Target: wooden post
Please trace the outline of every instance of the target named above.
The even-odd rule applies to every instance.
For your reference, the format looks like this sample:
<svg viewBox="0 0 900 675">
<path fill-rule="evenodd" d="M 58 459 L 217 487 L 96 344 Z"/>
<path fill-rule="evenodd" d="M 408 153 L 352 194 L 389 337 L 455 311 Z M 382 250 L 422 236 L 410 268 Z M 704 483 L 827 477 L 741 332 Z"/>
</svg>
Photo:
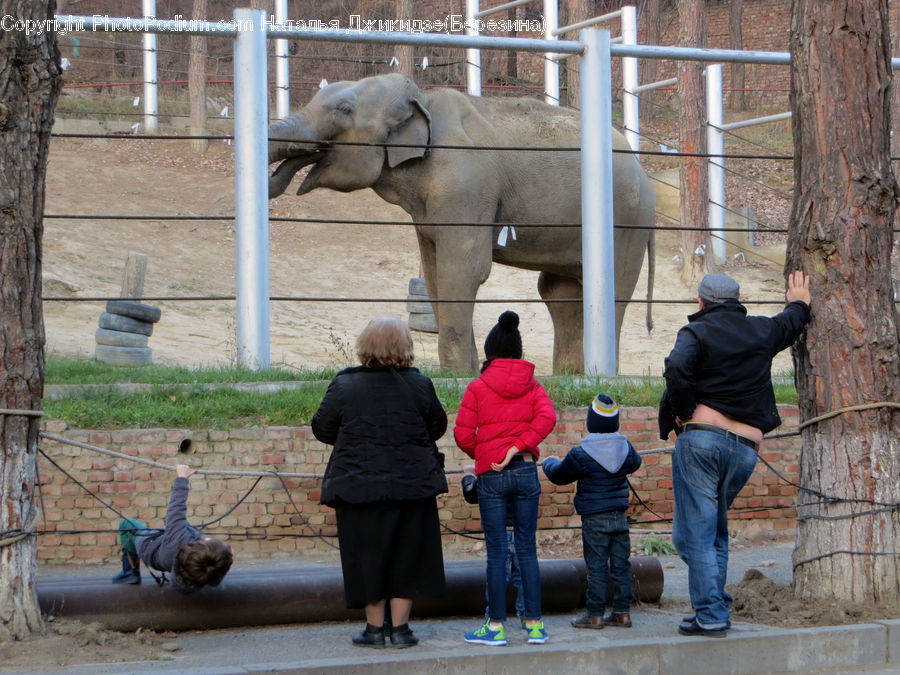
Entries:
<svg viewBox="0 0 900 675">
<path fill-rule="evenodd" d="M 148 258 L 146 254 L 139 253 L 131 251 L 126 260 L 121 289 L 120 297 L 127 298 L 140 298 L 143 294 L 143 290 Z"/>
<path fill-rule="evenodd" d="M 207 54 L 207 39 L 203 36 L 190 36 L 189 84 L 190 112 L 190 131 L 192 136 L 202 136 L 207 135 L 206 100 L 207 99 L 205 62 Z M 194 0 L 193 9 L 193 19 L 202 20 L 206 18 L 207 10 L 206 0 Z M 208 148 L 209 143 L 207 139 L 194 139 L 191 143 L 194 153 L 203 154 Z"/>
</svg>

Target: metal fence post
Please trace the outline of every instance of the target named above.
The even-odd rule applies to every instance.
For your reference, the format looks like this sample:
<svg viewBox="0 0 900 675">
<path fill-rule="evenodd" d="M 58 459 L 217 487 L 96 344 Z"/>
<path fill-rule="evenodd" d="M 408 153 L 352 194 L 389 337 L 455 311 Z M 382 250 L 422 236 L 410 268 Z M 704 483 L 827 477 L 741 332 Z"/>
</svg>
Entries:
<svg viewBox="0 0 900 675">
<path fill-rule="evenodd" d="M 721 64 L 712 64 L 706 67 L 707 142 L 707 151 L 710 156 L 708 162 L 708 192 L 709 204 L 708 209 L 712 251 L 714 261 L 718 264 L 724 263 L 727 255 L 724 224 L 725 216 L 724 158 L 724 136 L 721 130 L 723 121 L 722 68 Z"/>
<path fill-rule="evenodd" d="M 623 111 L 625 127 L 624 134 L 632 150 L 640 150 L 639 117 L 639 100 L 635 91 L 638 86 L 638 60 L 633 57 L 622 57 L 623 101 Z M 623 44 L 630 45 L 637 45 L 637 15 L 635 5 L 623 6 L 621 10 L 622 40 Z"/>
<path fill-rule="evenodd" d="M 551 105 L 560 105 L 560 82 L 558 57 L 556 53 L 549 52 L 544 54 L 545 102 Z M 557 40 L 555 32 L 558 27 L 558 13 L 557 0 L 543 0 L 544 40 Z"/>
<path fill-rule="evenodd" d="M 617 356 L 615 326 L 615 307 L 613 213 L 612 125 L 610 32 L 605 30 L 585 29 L 580 33 L 585 49 L 580 60 L 582 241 L 584 328 L 584 365 L 586 374 L 615 375 L 617 371 Z"/>
<path fill-rule="evenodd" d="M 277 39 L 274 46 L 275 50 L 275 57 L 276 115 L 278 119 L 285 119 L 290 115 L 289 46 L 288 39 Z M 285 23 L 288 17 L 288 0 L 275 0 L 275 23 L 281 25 Z"/>
<path fill-rule="evenodd" d="M 158 84 L 157 61 L 157 37 L 155 33 L 145 32 L 142 37 L 143 53 L 143 67 L 144 127 L 146 132 L 156 132 L 158 128 Z M 156 18 L 156 0 L 143 0 L 142 9 L 145 18 Z"/>
<path fill-rule="evenodd" d="M 481 96 L 481 53 L 479 48 L 466 48 L 466 71 L 467 93 L 472 96 Z M 466 0 L 466 19 L 465 34 L 474 36 L 478 35 L 477 22 L 478 20 L 476 16 L 479 11 L 480 5 L 479 0 Z"/>
<path fill-rule="evenodd" d="M 269 308 L 268 177 L 267 135 L 268 131 L 267 104 L 267 61 L 264 11 L 255 9 L 235 9 L 233 15 L 238 27 L 234 48 L 235 138 L 236 295 L 237 365 L 253 369 L 268 368 L 270 363 Z"/>
</svg>

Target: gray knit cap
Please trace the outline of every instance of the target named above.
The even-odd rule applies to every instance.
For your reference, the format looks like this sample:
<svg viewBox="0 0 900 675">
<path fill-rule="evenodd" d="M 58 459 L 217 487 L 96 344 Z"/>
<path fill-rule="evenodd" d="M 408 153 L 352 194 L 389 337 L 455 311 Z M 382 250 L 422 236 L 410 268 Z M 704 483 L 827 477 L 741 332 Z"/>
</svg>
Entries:
<svg viewBox="0 0 900 675">
<path fill-rule="evenodd" d="M 698 294 L 701 299 L 709 303 L 721 303 L 730 300 L 738 300 L 740 289 L 738 284 L 734 279 L 724 274 L 715 273 L 705 275 L 699 285 Z"/>
</svg>

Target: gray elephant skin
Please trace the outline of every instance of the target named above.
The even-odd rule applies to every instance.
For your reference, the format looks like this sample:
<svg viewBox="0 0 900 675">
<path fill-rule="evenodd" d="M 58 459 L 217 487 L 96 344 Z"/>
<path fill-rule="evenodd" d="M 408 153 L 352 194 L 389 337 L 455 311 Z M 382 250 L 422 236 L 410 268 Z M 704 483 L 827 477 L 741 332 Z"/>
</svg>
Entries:
<svg viewBox="0 0 900 675">
<path fill-rule="evenodd" d="M 547 304 L 554 328 L 553 372 L 583 371 L 583 303 L 549 301 L 582 298 L 582 260 L 581 222 L 579 151 L 522 151 L 479 148 L 516 147 L 580 147 L 579 113 L 526 98 L 476 98 L 448 88 L 421 89 L 411 78 L 395 73 L 324 86 L 297 114 L 269 126 L 269 164 L 280 162 L 269 181 L 270 199 L 283 193 L 299 169 L 312 165 L 296 193 L 301 195 L 321 187 L 347 192 L 370 187 L 383 199 L 404 209 L 415 223 L 424 276 L 431 299 L 471 300 L 490 273 L 492 262 L 539 271 L 538 291 Z M 649 257 L 648 298 L 653 298 L 655 197 L 651 181 L 633 154 L 614 153 L 614 223 L 630 227 L 615 229 L 615 277 L 617 345 L 626 302 L 633 295 L 646 251 Z M 473 303 L 435 303 L 440 365 L 457 373 L 477 372 L 478 356 L 473 331 Z M 516 227 L 516 238 L 507 235 L 506 246 L 499 243 L 502 224 L 541 224 L 537 227 Z M 613 148 L 628 149 L 625 138 L 613 129 Z M 647 327 L 652 328 L 648 302 Z"/>
</svg>

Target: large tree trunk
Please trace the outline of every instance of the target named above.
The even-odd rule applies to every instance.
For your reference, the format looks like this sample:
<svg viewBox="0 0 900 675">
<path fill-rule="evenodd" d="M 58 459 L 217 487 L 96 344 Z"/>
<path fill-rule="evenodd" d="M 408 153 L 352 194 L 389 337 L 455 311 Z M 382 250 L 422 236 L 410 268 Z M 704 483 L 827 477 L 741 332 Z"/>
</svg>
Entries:
<svg viewBox="0 0 900 675">
<path fill-rule="evenodd" d="M 680 103 L 680 151 L 684 153 L 706 153 L 706 142 L 702 67 L 699 63 L 688 61 L 678 61 L 678 95 Z M 680 213 L 682 226 L 708 228 L 708 202 L 707 159 L 703 157 L 682 157 L 680 181 Z M 698 281 L 707 270 L 707 252 L 708 232 L 704 231 L 682 231 L 683 258 L 681 273 L 681 281 L 690 287 L 696 287 Z M 678 7 L 680 25 L 679 45 L 686 47 L 706 47 L 706 15 L 705 0 L 680 0 Z"/>
<path fill-rule="evenodd" d="M 643 22 L 645 26 L 645 33 L 644 44 L 651 45 L 658 45 L 660 41 L 661 23 L 661 0 L 640 0 L 638 24 Z M 650 84 L 657 81 L 657 59 L 648 58 L 639 60 L 640 78 L 640 84 Z M 640 120 L 646 122 L 651 120 L 655 113 L 654 107 L 655 99 L 653 90 L 649 90 L 640 94 Z"/>
<path fill-rule="evenodd" d="M 900 401 L 900 347 L 890 279 L 891 228 L 897 201 L 897 188 L 889 160 L 891 74 L 887 0 L 795 0 L 791 26 L 792 78 L 791 91 L 796 192 L 791 217 L 786 272 L 800 267 L 811 275 L 813 322 L 795 350 L 798 397 L 804 419 L 853 405 Z M 900 549 L 900 511 L 885 506 L 900 503 L 900 438 L 897 433 L 900 410 L 884 407 L 863 411 L 845 412 L 804 429 L 800 469 L 801 493 L 795 554 L 795 593 L 801 597 L 898 604 L 900 596 L 897 553 Z"/>
<path fill-rule="evenodd" d="M 415 78 L 414 49 L 413 45 L 395 45 L 393 55 L 400 64 L 393 69 L 397 72 L 402 73 Z M 395 15 L 397 19 L 406 20 L 413 18 L 413 4 L 412 0 L 397 0 Z"/>
<path fill-rule="evenodd" d="M 192 136 L 207 136 L 207 127 L 206 102 L 207 97 L 206 74 L 207 37 L 199 35 L 191 35 L 190 41 L 189 78 L 190 120 L 190 131 Z M 197 20 L 205 20 L 207 16 L 207 0 L 193 0 L 193 18 Z M 195 153 L 204 153 L 208 148 L 208 138 L 192 140 L 192 148 Z"/>
<path fill-rule="evenodd" d="M 565 24 L 570 25 L 581 22 L 593 17 L 595 14 L 592 0 L 567 0 L 566 5 L 568 11 Z M 567 68 L 565 72 L 568 95 L 568 105 L 576 109 L 580 109 L 580 82 L 577 68 Z M 580 31 L 576 33 L 570 33 L 560 37 L 566 39 L 579 39 Z M 606 29 L 610 26 L 601 26 Z"/>
<path fill-rule="evenodd" d="M 730 65 L 731 77 L 731 89 L 730 104 L 732 109 L 747 110 L 745 86 L 745 64 L 735 62 Z M 742 25 L 743 0 L 731 0 L 729 19 L 729 48 L 733 50 L 743 50 Z"/>
<path fill-rule="evenodd" d="M 33 496 L 40 418 L 20 411 L 39 411 L 44 383 L 44 334 L 41 298 L 41 245 L 45 171 L 54 109 L 61 83 L 60 58 L 54 33 L 29 34 L 14 29 L 0 34 L 0 408 L 5 409 L 0 415 L 0 642 L 9 637 L 19 639 L 43 629 L 36 593 L 36 541 L 32 534 L 38 522 Z M 0 0 L 0 16 L 10 15 L 16 20 L 43 22 L 53 18 L 55 3 L 38 0 Z"/>
</svg>

